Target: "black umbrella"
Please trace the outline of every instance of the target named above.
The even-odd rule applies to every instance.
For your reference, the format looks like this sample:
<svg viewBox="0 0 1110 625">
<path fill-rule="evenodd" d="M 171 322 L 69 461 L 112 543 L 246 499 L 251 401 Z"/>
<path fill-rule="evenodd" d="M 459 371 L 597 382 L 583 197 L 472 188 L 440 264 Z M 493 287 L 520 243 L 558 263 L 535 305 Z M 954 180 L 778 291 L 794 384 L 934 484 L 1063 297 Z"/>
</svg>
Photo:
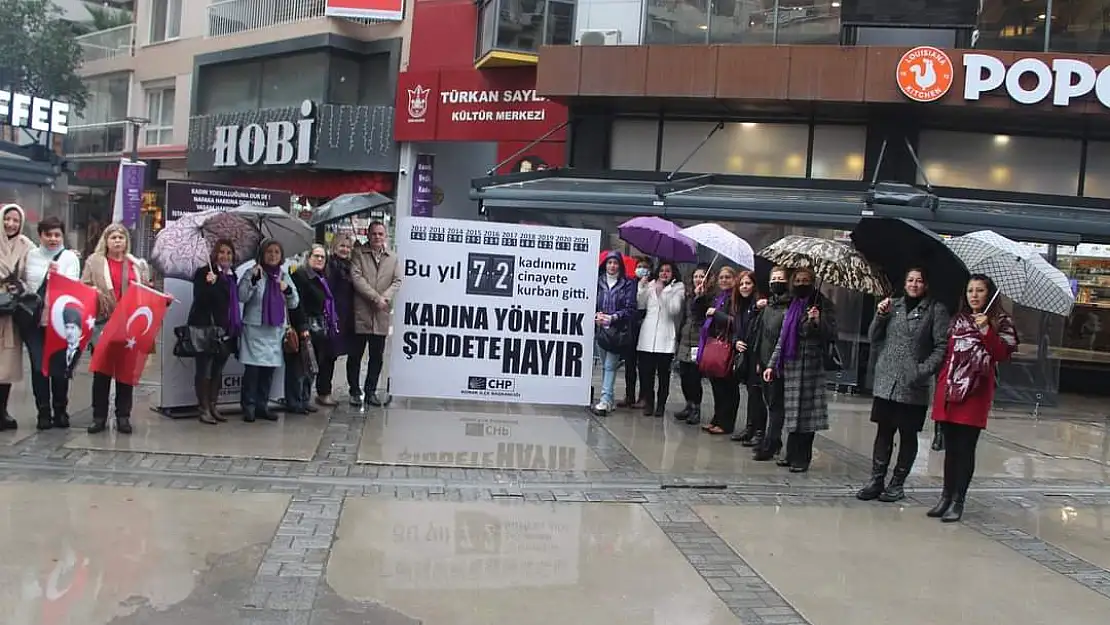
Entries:
<svg viewBox="0 0 1110 625">
<path fill-rule="evenodd" d="M 928 275 L 929 294 L 953 311 L 957 307 L 970 275 L 963 262 L 951 250 L 939 235 L 913 220 L 897 218 L 864 217 L 850 235 L 855 247 L 867 260 L 883 269 L 897 293 L 901 294 L 906 271 L 914 267 L 922 267 Z"/>
<path fill-rule="evenodd" d="M 377 192 L 343 194 L 318 207 L 311 217 L 309 224 L 314 227 L 348 218 L 358 214 L 391 204 L 393 200 Z"/>
</svg>

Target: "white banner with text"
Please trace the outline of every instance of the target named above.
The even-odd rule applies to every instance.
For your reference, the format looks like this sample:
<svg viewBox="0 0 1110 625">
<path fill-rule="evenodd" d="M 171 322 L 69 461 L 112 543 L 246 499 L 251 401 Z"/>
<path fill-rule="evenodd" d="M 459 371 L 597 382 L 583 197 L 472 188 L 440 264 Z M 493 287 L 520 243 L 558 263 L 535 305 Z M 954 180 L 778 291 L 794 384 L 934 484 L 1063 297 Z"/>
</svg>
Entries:
<svg viewBox="0 0 1110 625">
<path fill-rule="evenodd" d="M 401 220 L 396 232 L 397 246 L 404 277 L 394 308 L 390 391 L 397 396 L 585 406 L 589 402 L 593 353 L 595 307 L 600 231 L 412 217 Z"/>
</svg>

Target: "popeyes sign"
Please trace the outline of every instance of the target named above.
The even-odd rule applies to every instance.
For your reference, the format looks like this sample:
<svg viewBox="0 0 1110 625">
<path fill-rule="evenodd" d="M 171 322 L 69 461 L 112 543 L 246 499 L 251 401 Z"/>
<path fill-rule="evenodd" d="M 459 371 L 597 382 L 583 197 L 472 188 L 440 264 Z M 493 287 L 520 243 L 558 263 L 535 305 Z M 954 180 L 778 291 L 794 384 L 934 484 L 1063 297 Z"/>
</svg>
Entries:
<svg viewBox="0 0 1110 625">
<path fill-rule="evenodd" d="M 1075 100 L 1091 94 L 1105 107 L 1110 108 L 1110 64 L 1097 68 L 1084 60 L 1069 58 L 1058 58 L 1047 60 L 1036 58 L 1021 58 L 1008 65 L 996 57 L 988 54 L 967 52 L 963 54 L 963 100 L 978 101 L 985 94 L 1001 89 L 1014 101 L 1026 105 L 1034 105 L 1049 100 L 1054 106 L 1067 107 Z M 938 48 L 922 46 L 906 52 L 899 61 L 896 73 L 896 80 L 900 90 L 909 99 L 920 102 L 934 102 L 947 94 L 954 82 L 953 64 L 948 54 Z"/>
</svg>

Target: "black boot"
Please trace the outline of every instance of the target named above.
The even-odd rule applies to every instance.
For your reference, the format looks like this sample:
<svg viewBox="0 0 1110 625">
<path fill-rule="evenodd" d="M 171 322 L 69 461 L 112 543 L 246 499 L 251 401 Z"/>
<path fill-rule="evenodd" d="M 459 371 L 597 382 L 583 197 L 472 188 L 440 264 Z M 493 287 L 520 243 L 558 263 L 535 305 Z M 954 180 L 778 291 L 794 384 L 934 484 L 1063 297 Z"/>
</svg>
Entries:
<svg viewBox="0 0 1110 625">
<path fill-rule="evenodd" d="M 133 430 L 129 416 L 117 416 L 116 424 L 117 423 L 116 429 L 118 433 L 128 435 L 132 434 Z"/>
<path fill-rule="evenodd" d="M 757 462 L 764 462 L 773 460 L 776 454 L 781 450 L 782 446 L 781 441 L 777 441 L 771 442 L 764 438 L 762 444 L 755 448 L 753 455 L 753 460 Z"/>
<path fill-rule="evenodd" d="M 42 431 L 54 428 L 53 417 L 49 408 L 38 408 L 36 429 Z"/>
<path fill-rule="evenodd" d="M 892 479 L 886 488 L 878 497 L 879 501 L 890 503 L 905 499 L 904 484 L 910 469 L 896 466 L 893 472 Z"/>
<path fill-rule="evenodd" d="M 70 426 L 70 417 L 68 414 L 66 406 L 55 406 L 53 410 L 53 427 L 60 429 L 68 429 Z"/>
<path fill-rule="evenodd" d="M 885 491 L 885 480 L 893 450 L 893 432 L 890 438 L 883 436 L 884 430 L 878 430 L 873 444 L 872 465 L 872 472 L 869 481 L 857 494 L 857 498 L 864 501 L 876 500 Z"/>
<path fill-rule="evenodd" d="M 952 523 L 959 522 L 962 518 L 964 510 L 966 494 L 957 494 L 953 500 L 950 508 L 940 517 L 942 522 L 947 523 Z"/>
<path fill-rule="evenodd" d="M 755 429 L 751 424 L 745 426 L 743 430 L 730 436 L 731 440 L 743 443 L 747 443 L 751 441 L 755 434 Z"/>
<path fill-rule="evenodd" d="M 655 404 L 655 408 L 653 412 L 653 416 L 659 418 L 664 416 L 667 402 L 669 398 L 669 393 L 666 392 L 661 388 L 657 396 Z"/>
<path fill-rule="evenodd" d="M 649 399 L 645 399 L 642 412 L 643 416 L 653 416 L 655 412 L 655 406 L 653 401 Z"/>
<path fill-rule="evenodd" d="M 742 447 L 752 447 L 754 448 L 759 447 L 762 445 L 764 438 L 764 432 L 757 430 L 749 440 L 742 442 Z"/>
<path fill-rule="evenodd" d="M 930 448 L 934 451 L 944 451 L 945 445 L 943 431 L 938 423 L 934 423 L 934 436 L 932 440 Z"/>
<path fill-rule="evenodd" d="M 10 431 L 18 429 L 18 423 L 5 411 L 0 414 L 0 431 Z"/>
<path fill-rule="evenodd" d="M 685 421 L 690 415 L 690 414 L 694 408 L 694 404 L 691 402 L 686 402 L 684 409 L 677 411 L 674 415 L 675 420 L 680 421 Z"/>
<path fill-rule="evenodd" d="M 946 490 L 942 494 L 940 498 L 933 508 L 926 513 L 926 516 L 932 518 L 942 518 L 947 513 L 953 502 L 952 494 Z"/>
<path fill-rule="evenodd" d="M 689 415 L 686 419 L 686 423 L 690 425 L 697 425 L 701 423 L 701 414 L 700 405 L 693 405 L 692 409 Z"/>
<path fill-rule="evenodd" d="M 107 429 L 107 415 L 98 415 L 94 414 L 93 418 L 93 422 L 87 429 L 88 434 L 97 434 L 103 432 Z"/>
</svg>

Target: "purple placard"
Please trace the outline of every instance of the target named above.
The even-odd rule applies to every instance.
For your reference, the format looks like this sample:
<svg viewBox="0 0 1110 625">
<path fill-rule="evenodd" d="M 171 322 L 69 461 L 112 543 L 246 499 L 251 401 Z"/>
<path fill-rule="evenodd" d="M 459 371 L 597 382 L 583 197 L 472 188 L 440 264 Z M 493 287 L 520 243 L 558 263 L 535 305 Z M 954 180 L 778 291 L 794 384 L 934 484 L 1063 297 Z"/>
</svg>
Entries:
<svg viewBox="0 0 1110 625">
<path fill-rule="evenodd" d="M 134 228 L 139 224 L 142 206 L 142 195 L 144 188 L 146 163 L 140 162 L 124 162 L 120 164 L 119 186 L 116 190 L 121 203 L 121 222 L 128 228 Z"/>
<path fill-rule="evenodd" d="M 434 210 L 434 184 L 433 180 L 434 154 L 417 154 L 415 162 L 412 193 L 412 206 L 411 215 L 421 217 L 432 217 Z"/>
</svg>

